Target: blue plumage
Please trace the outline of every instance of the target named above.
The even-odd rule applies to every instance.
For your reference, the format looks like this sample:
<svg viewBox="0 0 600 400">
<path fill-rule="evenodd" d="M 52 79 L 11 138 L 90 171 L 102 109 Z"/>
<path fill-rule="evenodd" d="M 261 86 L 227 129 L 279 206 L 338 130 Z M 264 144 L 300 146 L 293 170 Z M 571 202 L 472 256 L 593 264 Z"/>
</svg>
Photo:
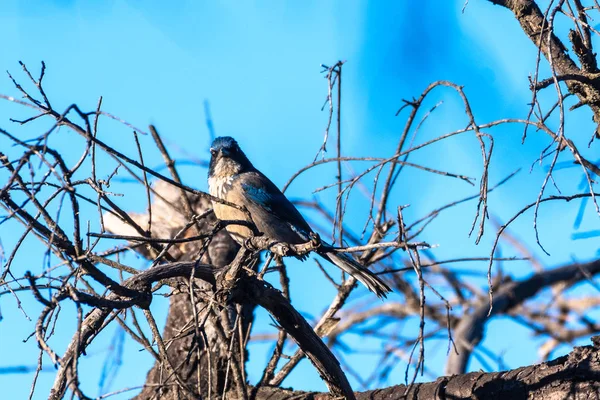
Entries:
<svg viewBox="0 0 600 400">
<path fill-rule="evenodd" d="M 265 188 L 252 186 L 246 183 L 242 183 L 242 187 L 248 196 L 250 200 L 254 201 L 255 203 L 259 204 L 267 209 L 272 213 L 272 209 L 270 205 L 274 200 L 273 195 L 265 190 Z"/>
<path fill-rule="evenodd" d="M 230 150 L 237 146 L 237 142 L 233 138 L 229 137 L 217 137 L 213 142 L 210 149 L 215 149 L 213 150 L 217 151 L 225 149 L 226 150 Z"/>
</svg>

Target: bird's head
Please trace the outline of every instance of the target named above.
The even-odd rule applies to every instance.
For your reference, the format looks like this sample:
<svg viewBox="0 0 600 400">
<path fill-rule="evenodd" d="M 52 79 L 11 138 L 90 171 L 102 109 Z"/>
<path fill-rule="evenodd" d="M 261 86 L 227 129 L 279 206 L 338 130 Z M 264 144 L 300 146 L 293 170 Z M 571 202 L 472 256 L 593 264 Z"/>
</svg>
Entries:
<svg viewBox="0 0 600 400">
<path fill-rule="evenodd" d="M 228 176 L 237 174 L 254 168 L 234 138 L 226 136 L 228 137 L 219 137 L 214 140 L 210 147 L 211 157 L 209 168 L 209 176 Z"/>
</svg>

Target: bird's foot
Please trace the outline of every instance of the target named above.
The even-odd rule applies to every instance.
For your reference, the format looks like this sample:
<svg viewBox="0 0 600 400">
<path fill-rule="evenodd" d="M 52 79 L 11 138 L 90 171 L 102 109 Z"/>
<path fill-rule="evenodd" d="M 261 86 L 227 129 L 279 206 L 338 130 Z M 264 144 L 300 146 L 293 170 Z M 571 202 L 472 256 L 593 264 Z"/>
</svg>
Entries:
<svg viewBox="0 0 600 400">
<path fill-rule="evenodd" d="M 309 236 L 310 236 L 310 242 L 314 249 L 315 250 L 321 247 L 322 243 L 321 239 L 318 233 L 314 232 L 311 232 Z"/>
</svg>

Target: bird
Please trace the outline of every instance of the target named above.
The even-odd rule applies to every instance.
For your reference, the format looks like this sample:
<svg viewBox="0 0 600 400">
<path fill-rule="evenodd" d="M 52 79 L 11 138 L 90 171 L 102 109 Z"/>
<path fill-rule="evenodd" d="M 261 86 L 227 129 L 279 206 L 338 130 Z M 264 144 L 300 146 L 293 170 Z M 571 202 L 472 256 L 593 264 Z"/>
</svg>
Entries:
<svg viewBox="0 0 600 400">
<path fill-rule="evenodd" d="M 234 138 L 227 136 L 215 138 L 210 147 L 211 158 L 209 165 L 208 178 L 209 192 L 213 198 L 212 203 L 215 216 L 222 221 L 243 221 L 254 224 L 259 232 L 274 240 L 290 244 L 301 244 L 310 241 L 315 235 L 308 223 L 297 209 L 270 179 L 253 166 Z M 316 250 L 317 254 L 358 280 L 379 297 L 384 298 L 392 289 L 376 275 L 348 254 L 335 252 L 332 246 L 322 241 Z M 255 233 L 247 224 L 227 224 L 226 229 L 232 238 L 241 245 Z M 233 207 L 224 202 L 236 205 L 242 209 Z M 243 207 L 249 212 L 251 220 L 249 220 L 248 213 L 244 212 Z M 214 198 L 224 200 L 225 202 L 214 201 Z"/>
</svg>

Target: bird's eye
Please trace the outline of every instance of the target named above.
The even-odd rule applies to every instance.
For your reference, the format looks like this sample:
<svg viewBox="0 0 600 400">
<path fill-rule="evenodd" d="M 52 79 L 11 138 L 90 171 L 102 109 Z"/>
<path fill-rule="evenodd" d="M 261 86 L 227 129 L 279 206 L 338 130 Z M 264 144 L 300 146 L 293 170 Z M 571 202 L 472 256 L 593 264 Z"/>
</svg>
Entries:
<svg viewBox="0 0 600 400">
<path fill-rule="evenodd" d="M 217 153 L 216 149 L 212 148 L 210 148 L 210 152 L 213 156 L 214 155 Z"/>
</svg>

